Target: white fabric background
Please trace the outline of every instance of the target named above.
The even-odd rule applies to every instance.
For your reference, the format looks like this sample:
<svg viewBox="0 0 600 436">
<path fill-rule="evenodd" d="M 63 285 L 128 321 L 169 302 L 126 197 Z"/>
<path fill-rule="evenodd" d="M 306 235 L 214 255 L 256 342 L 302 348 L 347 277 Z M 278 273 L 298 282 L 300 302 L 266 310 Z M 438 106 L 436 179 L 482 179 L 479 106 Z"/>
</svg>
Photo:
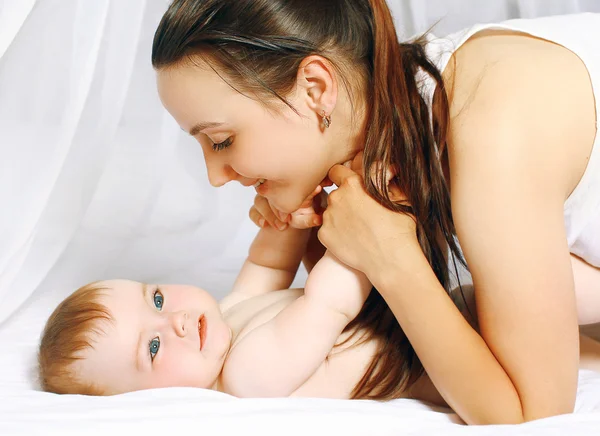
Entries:
<svg viewBox="0 0 600 436">
<path fill-rule="evenodd" d="M 0 340 L 3 346 L 0 356 L 0 434 L 80 434 L 93 428 L 103 431 L 116 428 L 141 430 L 187 428 L 201 416 L 212 428 L 245 430 L 247 425 L 272 424 L 266 434 L 276 434 L 284 424 L 302 418 L 295 428 L 298 434 L 318 422 L 303 418 L 334 416 L 336 421 L 315 428 L 335 433 L 344 422 L 346 434 L 364 433 L 365 428 L 385 435 L 414 428 L 410 434 L 463 434 L 463 428 L 450 425 L 455 418 L 428 413 L 420 416 L 402 402 L 388 406 L 307 402 L 230 402 L 221 409 L 216 402 L 204 407 L 199 391 L 138 393 L 116 400 L 59 398 L 31 391 L 35 386 L 32 375 L 38 336 L 46 318 L 58 302 L 79 286 L 96 279 L 123 277 L 151 282 L 186 282 L 202 286 L 220 296 L 231 286 L 256 230 L 246 217 L 254 192 L 234 184 L 215 190 L 208 185 L 200 147 L 180 130 L 159 104 L 149 57 L 153 32 L 166 6 L 167 0 L 0 0 Z M 592 0 L 389 0 L 403 38 L 425 30 L 440 18 L 434 33 L 441 35 L 475 23 L 559 13 L 600 10 L 600 2 Z M 600 426 L 595 414 L 534 423 L 510 434 L 541 434 L 554 428 L 559 435 L 577 421 L 582 435 Z M 580 385 L 581 412 L 597 410 L 598 378 Z M 373 419 L 369 407 L 388 417 L 383 421 Z M 487 429 L 484 434 L 505 434 L 504 428 Z M 165 399 L 173 397 L 171 409 L 164 409 Z M 300 273 L 296 284 L 301 284 L 305 275 Z"/>
</svg>

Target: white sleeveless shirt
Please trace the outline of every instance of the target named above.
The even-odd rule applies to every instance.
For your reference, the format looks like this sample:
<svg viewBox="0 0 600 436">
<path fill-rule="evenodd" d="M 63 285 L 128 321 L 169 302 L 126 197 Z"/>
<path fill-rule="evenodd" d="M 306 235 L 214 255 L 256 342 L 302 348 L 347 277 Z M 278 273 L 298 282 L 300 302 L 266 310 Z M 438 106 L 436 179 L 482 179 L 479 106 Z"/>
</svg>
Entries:
<svg viewBox="0 0 600 436">
<path fill-rule="evenodd" d="M 479 24 L 442 38 L 429 35 L 426 50 L 430 59 L 443 71 L 454 51 L 479 31 L 490 29 L 500 29 L 520 32 L 553 42 L 568 49 L 578 56 L 586 66 L 591 79 L 596 105 L 596 130 L 598 122 L 600 87 L 600 14 L 585 13 L 581 14 L 528 19 L 519 19 L 506 21 L 499 23 Z M 571 252 L 590 264 L 600 268 L 600 136 L 597 131 L 591 154 L 584 174 L 576 187 L 564 204 L 564 218 L 568 244 Z M 422 80 L 422 91 L 427 102 L 431 103 L 436 83 L 428 76 Z"/>
</svg>

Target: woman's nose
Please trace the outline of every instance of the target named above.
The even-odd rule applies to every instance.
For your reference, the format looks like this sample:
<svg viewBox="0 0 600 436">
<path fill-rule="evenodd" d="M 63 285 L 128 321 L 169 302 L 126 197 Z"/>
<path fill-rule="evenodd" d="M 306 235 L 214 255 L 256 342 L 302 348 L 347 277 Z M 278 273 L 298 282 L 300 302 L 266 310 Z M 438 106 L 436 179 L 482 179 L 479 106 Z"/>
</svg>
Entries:
<svg viewBox="0 0 600 436">
<path fill-rule="evenodd" d="M 187 334 L 189 329 L 188 320 L 189 316 L 186 311 L 179 311 L 170 313 L 170 321 L 174 331 L 179 337 L 185 337 Z"/>
<path fill-rule="evenodd" d="M 207 172 L 210 184 L 215 187 L 219 187 L 224 185 L 230 181 L 237 179 L 237 174 L 230 165 L 225 164 L 216 158 L 205 158 L 206 162 Z"/>
</svg>

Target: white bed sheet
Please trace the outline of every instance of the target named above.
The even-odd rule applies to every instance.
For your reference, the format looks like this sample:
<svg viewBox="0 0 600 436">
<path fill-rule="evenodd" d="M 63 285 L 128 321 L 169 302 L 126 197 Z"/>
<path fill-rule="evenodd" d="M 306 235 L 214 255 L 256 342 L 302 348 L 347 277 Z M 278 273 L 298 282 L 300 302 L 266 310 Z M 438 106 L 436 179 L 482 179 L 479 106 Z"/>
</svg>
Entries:
<svg viewBox="0 0 600 436">
<path fill-rule="evenodd" d="M 270 399 L 238 399 L 222 393 L 190 388 L 175 388 L 143 391 L 112 397 L 59 396 L 38 391 L 35 381 L 35 356 L 38 336 L 48 315 L 61 292 L 47 292 L 25 306 L 0 329 L 0 341 L 2 348 L 0 363 L 0 436 L 107 434 L 174 435 L 190 432 L 206 435 L 308 435 L 536 435 L 600 435 L 600 374 L 589 371 L 581 371 L 576 409 L 576 413 L 516 426 L 467 427 L 448 409 L 437 408 L 412 400 L 397 400 L 386 403 L 371 401 L 352 401 L 296 398 Z M 229 280 L 233 273 L 225 273 L 220 276 Z"/>
<path fill-rule="evenodd" d="M 115 431 L 121 434 L 179 434 L 190 432 L 197 434 L 252 435 L 256 434 L 267 435 L 439 435 L 598 435 L 600 427 L 600 378 L 597 373 L 581 372 L 577 413 L 537 421 L 517 426 L 470 427 L 462 425 L 455 415 L 444 409 L 436 409 L 412 400 L 397 400 L 386 403 L 367 401 L 352 401 L 296 398 L 280 399 L 237 399 L 224 394 L 196 389 L 176 388 L 137 392 L 114 397 L 94 397 L 62 396 L 25 390 L 3 390 L 0 414 L 0 435 L 13 435 L 58 434 L 62 435 L 99 434 L 105 435 Z"/>
</svg>

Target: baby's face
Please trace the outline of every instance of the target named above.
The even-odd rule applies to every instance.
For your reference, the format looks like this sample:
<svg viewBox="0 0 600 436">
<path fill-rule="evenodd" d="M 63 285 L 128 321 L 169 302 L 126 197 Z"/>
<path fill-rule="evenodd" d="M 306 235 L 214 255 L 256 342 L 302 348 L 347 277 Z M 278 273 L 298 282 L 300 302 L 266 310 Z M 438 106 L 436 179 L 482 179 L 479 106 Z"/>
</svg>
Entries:
<svg viewBox="0 0 600 436">
<path fill-rule="evenodd" d="M 196 287 L 181 285 L 148 285 L 126 280 L 103 281 L 100 285 L 110 289 L 101 301 L 110 311 L 114 322 L 101 324 L 101 333 L 92 335 L 93 347 L 85 351 L 77 369 L 83 378 L 97 385 L 110 395 L 138 390 L 163 387 L 189 387 L 214 388 L 231 343 L 231 330 L 224 321 L 217 302 L 208 292 Z"/>
</svg>

